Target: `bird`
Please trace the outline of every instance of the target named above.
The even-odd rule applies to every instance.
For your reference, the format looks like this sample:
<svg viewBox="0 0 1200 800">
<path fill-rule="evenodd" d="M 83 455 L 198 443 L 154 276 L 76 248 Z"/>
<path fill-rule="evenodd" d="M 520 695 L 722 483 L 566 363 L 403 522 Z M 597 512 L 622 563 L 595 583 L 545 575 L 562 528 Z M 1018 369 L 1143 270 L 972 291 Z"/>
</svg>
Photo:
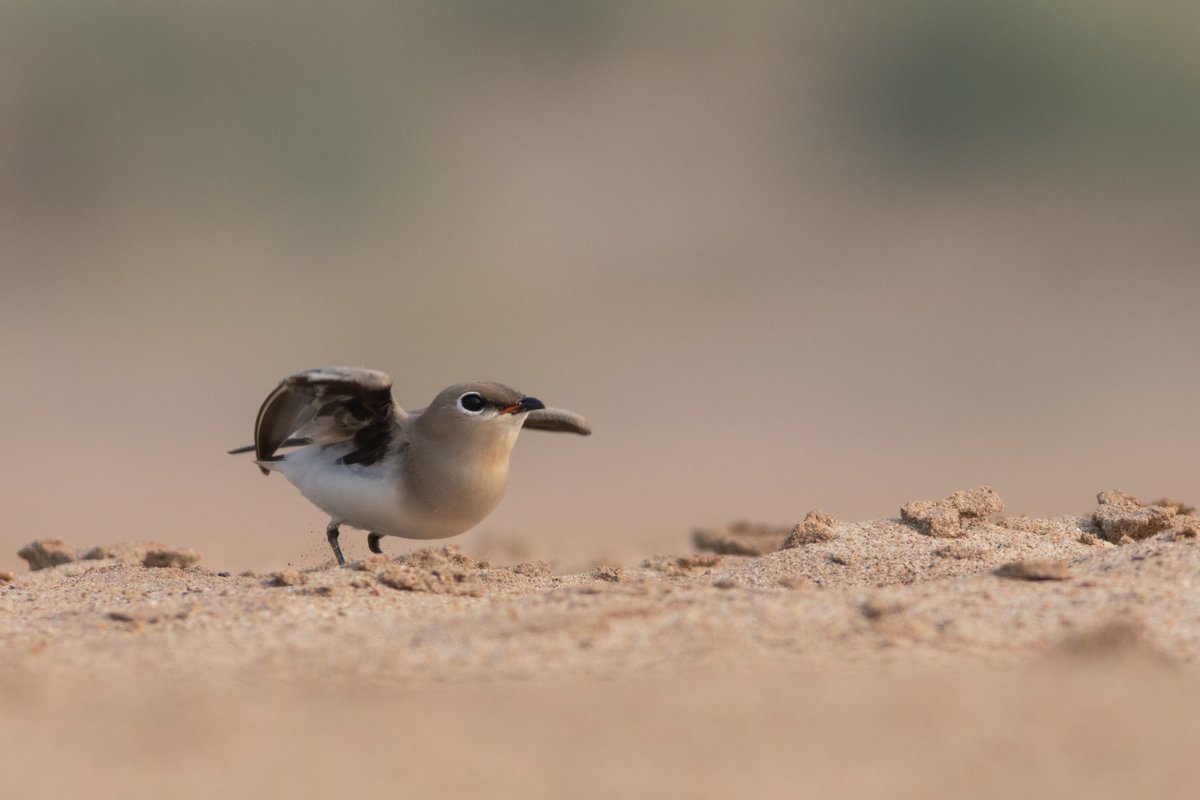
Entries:
<svg viewBox="0 0 1200 800">
<path fill-rule="evenodd" d="M 507 485 L 510 453 L 522 428 L 590 435 L 591 425 L 579 414 L 546 406 L 542 401 L 503 384 L 484 380 L 457 383 L 439 392 L 426 408 L 405 412 L 392 397 L 393 380 L 383 371 L 356 367 L 325 367 L 297 372 L 284 378 L 262 403 L 256 419 L 253 445 L 231 449 L 230 454 L 253 452 L 263 474 L 280 473 L 330 518 L 325 535 L 339 566 L 346 564 L 338 539 L 343 525 L 367 531 L 369 551 L 380 554 L 383 535 L 415 539 L 442 539 L 464 533 L 485 518 L 499 504 Z"/>
</svg>

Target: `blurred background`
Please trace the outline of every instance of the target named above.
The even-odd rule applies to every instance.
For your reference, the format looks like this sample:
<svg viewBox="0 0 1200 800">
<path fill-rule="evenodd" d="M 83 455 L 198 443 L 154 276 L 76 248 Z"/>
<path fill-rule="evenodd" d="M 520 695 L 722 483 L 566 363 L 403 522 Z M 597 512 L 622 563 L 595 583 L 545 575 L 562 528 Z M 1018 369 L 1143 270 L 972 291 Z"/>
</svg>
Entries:
<svg viewBox="0 0 1200 800">
<path fill-rule="evenodd" d="M 1094 0 L 754 3 L 536 0 L 395 2 L 3 2 L 0 6 L 0 338 L 3 354 L 0 567 L 24 569 L 14 552 L 31 539 L 56 535 L 82 546 L 145 537 L 198 548 L 217 569 L 307 567 L 328 559 L 323 516 L 278 476 L 268 479 L 225 449 L 250 442 L 257 405 L 284 374 L 324 364 L 366 365 L 392 374 L 399 403 L 413 409 L 456 380 L 495 378 L 592 419 L 591 439 L 530 433 L 518 444 L 508 498 L 476 531 L 457 539 L 469 553 L 504 547 L 571 565 L 688 550 L 690 529 L 742 518 L 789 524 L 817 506 L 845 520 L 896 515 L 901 503 L 989 482 L 1018 514 L 1086 512 L 1100 489 L 1200 499 L 1200 314 L 1200 12 L 1194 2 L 1131 4 Z M 365 536 L 346 535 L 348 556 L 365 555 Z"/>
</svg>

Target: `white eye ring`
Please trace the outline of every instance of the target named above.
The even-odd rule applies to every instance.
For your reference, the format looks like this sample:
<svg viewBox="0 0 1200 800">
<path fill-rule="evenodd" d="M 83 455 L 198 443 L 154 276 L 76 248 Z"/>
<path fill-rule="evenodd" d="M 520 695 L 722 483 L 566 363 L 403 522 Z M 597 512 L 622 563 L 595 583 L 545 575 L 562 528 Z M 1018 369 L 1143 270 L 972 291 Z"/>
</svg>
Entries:
<svg viewBox="0 0 1200 800">
<path fill-rule="evenodd" d="M 466 392 L 458 398 L 457 405 L 458 409 L 465 413 L 473 415 L 478 415 L 482 413 L 486 407 L 486 403 L 481 395 L 476 392 Z"/>
</svg>

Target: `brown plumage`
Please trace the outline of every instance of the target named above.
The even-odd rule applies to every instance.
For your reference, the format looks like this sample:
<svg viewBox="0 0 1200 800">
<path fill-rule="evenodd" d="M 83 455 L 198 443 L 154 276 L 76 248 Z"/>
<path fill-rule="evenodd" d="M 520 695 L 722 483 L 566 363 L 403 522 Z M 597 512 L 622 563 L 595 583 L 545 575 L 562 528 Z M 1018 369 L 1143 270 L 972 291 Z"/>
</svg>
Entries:
<svg viewBox="0 0 1200 800">
<path fill-rule="evenodd" d="M 485 517 L 502 498 L 507 482 L 509 454 L 522 427 L 590 435 L 588 421 L 571 412 L 546 408 L 541 402 L 499 382 L 472 382 L 457 384 L 442 391 L 426 409 L 406 413 L 392 398 L 390 377 L 379 371 L 357 368 L 334 367 L 299 372 L 284 379 L 262 404 L 256 421 L 254 446 L 229 452 L 255 451 L 261 470 L 282 472 L 307 498 L 332 516 L 326 534 L 339 563 L 344 563 L 337 538 L 342 523 L 369 530 L 371 549 L 377 552 L 381 534 L 409 538 L 442 538 L 464 532 Z M 282 455 L 280 449 L 295 448 Z"/>
</svg>

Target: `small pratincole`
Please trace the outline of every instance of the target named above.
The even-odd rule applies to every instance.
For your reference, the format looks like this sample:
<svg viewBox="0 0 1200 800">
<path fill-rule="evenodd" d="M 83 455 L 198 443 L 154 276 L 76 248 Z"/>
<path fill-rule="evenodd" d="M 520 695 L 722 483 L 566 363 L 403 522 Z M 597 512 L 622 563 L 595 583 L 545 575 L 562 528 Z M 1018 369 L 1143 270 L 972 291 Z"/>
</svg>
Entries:
<svg viewBox="0 0 1200 800">
<path fill-rule="evenodd" d="M 380 539 L 384 535 L 415 539 L 439 539 L 461 534 L 476 525 L 497 506 L 506 489 L 511 451 L 522 428 L 590 435 L 590 426 L 584 418 L 571 412 L 546 407 L 541 401 L 497 382 L 458 383 L 440 392 L 426 409 L 406 412 L 392 399 L 392 380 L 382 372 L 361 368 L 332 367 L 302 371 L 285 378 L 261 405 L 255 425 L 255 444 L 229 451 L 234 454 L 253 451 L 264 474 L 274 471 L 283 474 L 305 497 L 330 516 L 326 537 L 340 566 L 345 563 L 338 540 L 341 524 L 368 531 L 368 549 L 381 554 Z"/>
</svg>

